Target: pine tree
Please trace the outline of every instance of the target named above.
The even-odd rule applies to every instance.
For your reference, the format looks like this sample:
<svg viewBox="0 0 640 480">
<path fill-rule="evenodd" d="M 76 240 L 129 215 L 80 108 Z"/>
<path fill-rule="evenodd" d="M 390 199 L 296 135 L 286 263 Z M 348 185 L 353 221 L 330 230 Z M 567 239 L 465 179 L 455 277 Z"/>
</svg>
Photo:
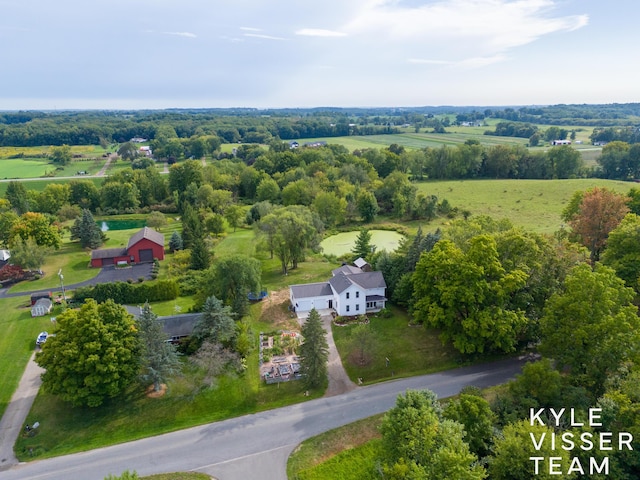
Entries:
<svg viewBox="0 0 640 480">
<path fill-rule="evenodd" d="M 300 357 L 301 372 L 304 378 L 304 384 L 305 388 L 316 388 L 322 386 L 327 380 L 328 373 L 327 366 L 329 351 L 328 344 L 326 338 L 326 332 L 323 327 L 320 315 L 315 308 L 311 310 L 307 319 L 300 332 L 304 338 L 304 343 L 299 347 Z"/>
<path fill-rule="evenodd" d="M 198 237 L 193 240 L 191 248 L 191 260 L 190 269 L 195 270 L 206 270 L 210 265 L 210 255 L 206 243 L 203 238 Z"/>
<path fill-rule="evenodd" d="M 174 231 L 170 239 L 169 244 L 169 249 L 172 253 L 173 252 L 184 249 L 183 248 L 183 242 L 182 237 L 179 232 L 175 231 Z"/>
<path fill-rule="evenodd" d="M 139 333 L 141 344 L 141 355 L 142 379 L 153 383 L 154 387 L 154 391 L 160 391 L 161 383 L 171 375 L 175 374 L 179 368 L 179 363 L 177 353 L 172 345 L 166 342 L 168 336 L 164 333 L 162 324 L 158 319 L 157 315 L 153 313 L 149 305 L 145 304 L 142 310 L 142 314 L 137 320 Z"/>
<path fill-rule="evenodd" d="M 358 258 L 362 258 L 366 260 L 372 254 L 375 247 L 371 245 L 371 236 L 370 232 L 366 229 L 362 229 L 358 235 L 354 246 L 351 253 L 353 254 L 354 260 Z"/>
<path fill-rule="evenodd" d="M 89 210 L 83 208 L 82 216 L 77 218 L 71 228 L 71 240 L 80 240 L 80 244 L 83 248 L 87 248 L 95 249 L 101 246 L 104 241 L 104 235 L 98 226 Z"/>
<path fill-rule="evenodd" d="M 232 318 L 233 314 L 229 306 L 224 306 L 221 300 L 212 295 L 205 300 L 202 313 L 194 327 L 193 336 L 202 343 L 206 340 L 216 343 L 229 344 L 236 334 L 236 327 L 235 322 Z"/>
</svg>

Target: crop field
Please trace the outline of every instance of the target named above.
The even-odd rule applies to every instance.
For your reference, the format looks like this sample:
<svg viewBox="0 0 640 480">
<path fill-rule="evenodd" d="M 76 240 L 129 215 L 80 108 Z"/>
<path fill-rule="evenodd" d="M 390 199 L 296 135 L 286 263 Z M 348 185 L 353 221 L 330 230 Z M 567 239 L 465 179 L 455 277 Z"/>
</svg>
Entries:
<svg viewBox="0 0 640 480">
<path fill-rule="evenodd" d="M 416 184 L 418 191 L 430 195 L 436 195 L 439 200 L 447 199 L 452 206 L 469 212 L 473 215 L 488 215 L 498 219 L 509 218 L 515 225 L 541 233 L 553 233 L 562 226 L 561 212 L 575 191 L 588 189 L 598 185 L 625 194 L 636 184 L 627 182 L 598 179 L 572 179 L 570 180 L 466 180 L 427 182 Z"/>
</svg>

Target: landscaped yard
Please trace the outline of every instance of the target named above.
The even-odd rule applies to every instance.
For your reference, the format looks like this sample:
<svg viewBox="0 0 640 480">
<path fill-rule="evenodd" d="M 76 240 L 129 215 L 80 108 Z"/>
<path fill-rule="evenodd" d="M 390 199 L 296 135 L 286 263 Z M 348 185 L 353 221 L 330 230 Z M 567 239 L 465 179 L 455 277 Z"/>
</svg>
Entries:
<svg viewBox="0 0 640 480">
<path fill-rule="evenodd" d="M 436 331 L 422 326 L 411 326 L 408 314 L 396 307 L 391 307 L 392 317 L 371 316 L 369 324 L 374 343 L 364 351 L 365 363 L 360 365 L 360 353 L 351 340 L 351 333 L 355 327 L 354 325 L 342 326 L 332 325 L 333 336 L 344 366 L 352 381 L 356 382 L 359 377 L 367 384 L 387 380 L 396 377 L 405 377 L 458 367 L 464 359 L 450 346 L 443 346 Z"/>
</svg>

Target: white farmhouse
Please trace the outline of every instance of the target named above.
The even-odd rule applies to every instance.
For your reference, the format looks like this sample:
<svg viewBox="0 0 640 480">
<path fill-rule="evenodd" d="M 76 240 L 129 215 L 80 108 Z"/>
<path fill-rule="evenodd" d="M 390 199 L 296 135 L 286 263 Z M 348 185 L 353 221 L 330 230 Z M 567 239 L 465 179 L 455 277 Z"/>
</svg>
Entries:
<svg viewBox="0 0 640 480">
<path fill-rule="evenodd" d="M 377 312 L 384 308 L 387 300 L 385 296 L 386 284 L 381 271 L 370 271 L 369 265 L 361 259 L 357 259 L 354 265 L 344 265 L 332 271 L 333 276 L 328 282 L 294 285 L 290 285 L 290 299 L 293 309 L 299 316 L 303 316 L 314 308 L 318 310 L 332 310 L 342 316 L 353 316 L 361 314 Z"/>
</svg>

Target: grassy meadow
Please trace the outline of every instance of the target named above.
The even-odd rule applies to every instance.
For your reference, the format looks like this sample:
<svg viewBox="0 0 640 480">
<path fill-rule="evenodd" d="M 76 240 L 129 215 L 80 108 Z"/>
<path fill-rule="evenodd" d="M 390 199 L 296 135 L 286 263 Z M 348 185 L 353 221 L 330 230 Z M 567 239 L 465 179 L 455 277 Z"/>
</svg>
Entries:
<svg viewBox="0 0 640 480">
<path fill-rule="evenodd" d="M 436 195 L 439 200 L 447 199 L 452 206 L 469 212 L 473 215 L 488 215 L 499 219 L 508 218 L 517 226 L 540 233 L 553 233 L 563 225 L 560 216 L 562 211 L 575 191 L 588 189 L 595 186 L 604 187 L 620 193 L 626 193 L 637 184 L 627 182 L 599 179 L 570 179 L 568 180 L 463 180 L 424 182 L 416 184 L 419 192 L 430 195 Z"/>
</svg>

